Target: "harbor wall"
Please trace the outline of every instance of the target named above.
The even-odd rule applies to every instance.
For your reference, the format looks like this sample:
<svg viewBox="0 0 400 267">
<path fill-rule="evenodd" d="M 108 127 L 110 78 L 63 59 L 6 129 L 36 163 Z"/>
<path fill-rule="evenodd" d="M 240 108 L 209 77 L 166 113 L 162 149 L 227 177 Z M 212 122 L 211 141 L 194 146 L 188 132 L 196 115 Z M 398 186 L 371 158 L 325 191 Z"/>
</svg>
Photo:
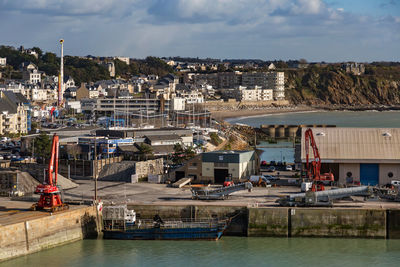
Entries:
<svg viewBox="0 0 400 267">
<path fill-rule="evenodd" d="M 97 211 L 95 207 L 86 207 L 50 214 L 43 217 L 7 225 L 0 225 L 0 261 L 40 251 L 49 248 L 75 241 L 85 238 L 96 237 L 98 232 L 98 226 L 100 221 L 97 215 Z"/>
<path fill-rule="evenodd" d="M 353 238 L 381 238 L 400 239 L 400 209 L 368 209 L 346 208 L 301 208 L 267 207 L 227 206 L 207 205 L 173 205 L 131 204 L 127 206 L 137 212 L 139 219 L 152 219 L 157 213 L 162 218 L 192 218 L 231 217 L 232 221 L 225 234 L 231 236 L 267 237 L 330 237 Z M 30 219 L 12 224 L 0 225 L 0 261 L 36 252 L 49 248 L 86 238 L 96 238 L 102 227 L 102 221 L 95 207 L 84 207 L 56 213 L 46 213 L 41 218 Z"/>
<path fill-rule="evenodd" d="M 138 218 L 147 219 L 152 219 L 156 213 L 162 218 L 191 218 L 195 219 L 217 217 L 232 217 L 231 224 L 225 233 L 228 235 L 237 236 L 247 236 L 248 212 L 247 207 L 229 206 L 194 205 L 128 205 L 128 209 L 134 209 L 138 216 Z"/>
<path fill-rule="evenodd" d="M 229 206 L 198 205 L 129 205 L 129 208 L 133 208 L 141 216 L 138 218 L 151 219 L 156 214 L 163 218 L 204 218 L 233 216 L 233 219 L 225 234 L 230 235 L 256 237 L 318 237 L 371 238 L 387 238 L 400 239 L 400 210 L 341 208 L 296 208 L 274 207 L 251 207 Z"/>
</svg>

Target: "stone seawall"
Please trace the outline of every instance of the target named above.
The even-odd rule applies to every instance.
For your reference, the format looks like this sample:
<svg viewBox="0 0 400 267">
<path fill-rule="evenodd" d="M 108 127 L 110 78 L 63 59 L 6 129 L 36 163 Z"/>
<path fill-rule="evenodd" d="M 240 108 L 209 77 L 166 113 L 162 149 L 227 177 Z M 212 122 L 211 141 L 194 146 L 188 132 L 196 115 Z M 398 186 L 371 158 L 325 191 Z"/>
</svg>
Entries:
<svg viewBox="0 0 400 267">
<path fill-rule="evenodd" d="M 28 254 L 67 243 L 91 237 L 97 236 L 98 230 L 98 219 L 97 212 L 95 207 L 86 207 L 72 210 L 63 212 L 50 214 L 47 216 L 12 224 L 0 226 L 0 261 Z"/>
</svg>

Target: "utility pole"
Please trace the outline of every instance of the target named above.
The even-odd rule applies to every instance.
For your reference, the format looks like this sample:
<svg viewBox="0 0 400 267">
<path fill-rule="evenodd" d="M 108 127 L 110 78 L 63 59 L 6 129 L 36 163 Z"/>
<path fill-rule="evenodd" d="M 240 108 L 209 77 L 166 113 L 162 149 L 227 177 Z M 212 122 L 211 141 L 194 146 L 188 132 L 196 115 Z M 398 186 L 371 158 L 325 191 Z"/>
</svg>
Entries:
<svg viewBox="0 0 400 267">
<path fill-rule="evenodd" d="M 97 136 L 95 136 L 94 145 L 94 169 L 93 169 L 95 184 L 95 192 L 93 193 L 95 193 L 94 197 L 96 205 L 97 203 L 97 141 L 96 143 Z"/>
<path fill-rule="evenodd" d="M 59 41 L 61 45 L 61 56 L 60 73 L 59 81 L 58 96 L 58 106 L 61 107 L 62 105 L 63 100 L 64 86 L 64 81 L 63 60 L 63 46 L 64 40 L 62 39 Z"/>
</svg>

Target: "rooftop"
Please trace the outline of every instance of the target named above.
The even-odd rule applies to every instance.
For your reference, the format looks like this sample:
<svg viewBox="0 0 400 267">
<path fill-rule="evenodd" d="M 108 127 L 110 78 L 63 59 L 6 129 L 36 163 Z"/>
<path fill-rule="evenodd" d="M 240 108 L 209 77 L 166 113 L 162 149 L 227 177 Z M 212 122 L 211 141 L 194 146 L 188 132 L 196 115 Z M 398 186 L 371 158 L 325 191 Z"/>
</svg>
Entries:
<svg viewBox="0 0 400 267">
<path fill-rule="evenodd" d="M 400 163 L 400 128 L 348 128 L 339 127 L 335 128 L 312 128 L 315 141 L 317 145 L 322 162 L 337 163 L 337 162 L 360 163 L 378 163 L 382 162 L 389 163 Z M 304 132 L 308 129 L 302 128 L 302 141 L 301 158 L 304 163 L 305 161 Z M 314 156 L 310 147 L 310 157 Z"/>
</svg>

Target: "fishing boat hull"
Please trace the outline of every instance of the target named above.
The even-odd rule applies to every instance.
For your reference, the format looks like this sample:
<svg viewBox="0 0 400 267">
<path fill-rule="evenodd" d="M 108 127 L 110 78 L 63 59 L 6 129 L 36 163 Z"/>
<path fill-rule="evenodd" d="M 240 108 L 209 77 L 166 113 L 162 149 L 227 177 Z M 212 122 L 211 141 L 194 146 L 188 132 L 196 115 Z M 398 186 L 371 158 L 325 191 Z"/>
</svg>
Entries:
<svg viewBox="0 0 400 267">
<path fill-rule="evenodd" d="M 222 235 L 225 229 L 211 228 L 169 228 L 165 229 L 161 228 L 150 228 L 146 229 L 119 230 L 103 230 L 103 239 L 111 239 L 134 240 L 218 240 Z"/>
</svg>

